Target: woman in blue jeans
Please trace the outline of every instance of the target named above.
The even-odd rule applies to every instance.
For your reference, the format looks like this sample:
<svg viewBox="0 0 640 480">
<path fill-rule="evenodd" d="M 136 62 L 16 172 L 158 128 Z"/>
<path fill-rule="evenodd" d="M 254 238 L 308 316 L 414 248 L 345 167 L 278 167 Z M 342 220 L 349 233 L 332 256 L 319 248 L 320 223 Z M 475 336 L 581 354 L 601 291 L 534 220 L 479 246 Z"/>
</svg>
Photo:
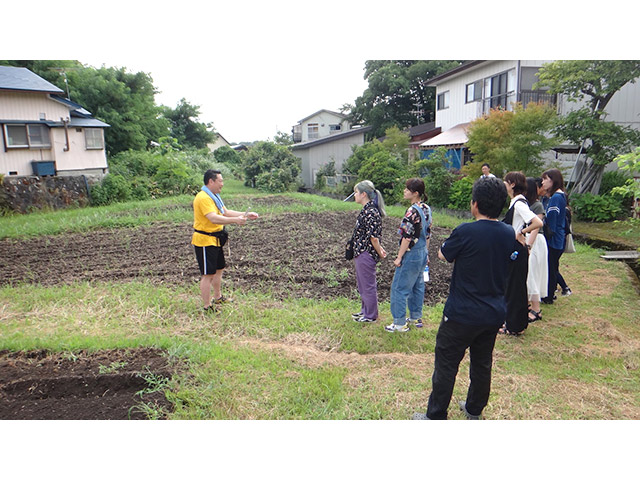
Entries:
<svg viewBox="0 0 640 480">
<path fill-rule="evenodd" d="M 408 323 L 413 323 L 417 327 L 422 327 L 422 311 L 424 299 L 424 284 L 423 273 L 428 261 L 428 247 L 430 235 L 431 217 L 430 207 L 426 203 L 425 186 L 423 180 L 419 178 L 413 178 L 406 181 L 406 187 L 404 191 L 404 199 L 409 200 L 411 204 L 400 224 L 399 233 L 401 237 L 399 251 L 394 263 L 396 269 L 392 283 L 390 304 L 393 323 L 385 327 L 386 332 L 405 332 L 409 330 Z M 407 307 L 409 311 L 409 318 L 406 317 Z"/>
</svg>

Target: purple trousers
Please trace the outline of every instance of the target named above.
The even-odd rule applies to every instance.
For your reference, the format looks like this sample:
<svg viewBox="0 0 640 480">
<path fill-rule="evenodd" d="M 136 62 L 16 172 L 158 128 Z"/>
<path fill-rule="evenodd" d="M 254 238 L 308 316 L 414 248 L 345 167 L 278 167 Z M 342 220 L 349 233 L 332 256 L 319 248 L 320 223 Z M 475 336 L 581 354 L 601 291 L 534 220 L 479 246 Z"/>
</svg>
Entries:
<svg viewBox="0 0 640 480">
<path fill-rule="evenodd" d="M 378 319 L 378 303 L 376 273 L 376 264 L 369 252 L 363 252 L 354 258 L 355 262 L 357 286 L 362 302 L 361 312 L 365 318 L 374 319 Z"/>
</svg>

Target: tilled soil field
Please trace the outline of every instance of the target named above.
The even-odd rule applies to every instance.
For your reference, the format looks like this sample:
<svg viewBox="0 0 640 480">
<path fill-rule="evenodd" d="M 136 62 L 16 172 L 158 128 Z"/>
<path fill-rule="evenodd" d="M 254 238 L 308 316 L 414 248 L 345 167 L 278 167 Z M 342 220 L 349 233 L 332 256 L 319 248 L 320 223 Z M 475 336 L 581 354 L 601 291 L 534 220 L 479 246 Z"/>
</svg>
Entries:
<svg viewBox="0 0 640 480">
<path fill-rule="evenodd" d="M 167 284 L 195 283 L 200 279 L 191 241 L 191 224 L 154 224 L 146 227 L 107 230 L 42 237 L 21 241 L 6 239 L 0 240 L 0 258 L 8 259 L 0 272 L 0 285 L 25 282 L 53 285 L 78 281 L 126 281 L 140 279 Z M 224 288 L 270 291 L 277 297 L 298 297 L 326 299 L 342 296 L 357 298 L 354 263 L 344 259 L 344 244 L 351 234 L 358 212 L 326 212 L 322 213 L 294 213 L 263 217 L 242 227 L 230 227 L 230 240 L 224 248 L 228 264 L 224 278 Z M 452 266 L 437 259 L 437 250 L 450 231 L 435 226 L 430 245 L 430 280 L 425 291 L 425 304 L 433 305 L 447 297 Z M 378 293 L 381 301 L 388 300 L 394 271 L 393 260 L 398 249 L 397 218 L 384 218 L 382 245 L 389 255 L 378 266 Z"/>
<path fill-rule="evenodd" d="M 156 411 L 169 412 L 170 405 L 161 392 L 139 395 L 147 383 L 140 371 L 155 379 L 171 376 L 166 361 L 158 350 L 141 349 L 134 351 L 114 350 L 97 353 L 77 352 L 72 357 L 44 352 L 0 353 L 0 419 L 108 419 L 149 418 L 150 414 L 135 405 L 152 404 Z M 159 223 L 148 226 L 39 237 L 20 241 L 7 239 L 0 240 L 0 257 L 4 260 L 0 275 L 0 284 L 36 283 L 49 286 L 81 281 L 128 281 L 144 279 L 154 283 L 171 285 L 196 284 L 200 279 L 191 241 L 191 223 L 179 225 Z M 296 297 L 326 299 L 340 297 L 358 298 L 353 262 L 344 259 L 344 244 L 351 235 L 358 212 L 295 213 L 264 216 L 241 227 L 231 227 L 229 245 L 224 247 L 228 265 L 223 282 L 223 290 L 267 291 L 278 298 Z M 452 265 L 437 259 L 438 248 L 451 231 L 435 226 L 432 230 L 430 249 L 430 280 L 425 291 L 425 304 L 432 305 L 443 300 L 448 294 Z M 397 218 L 384 218 L 382 244 L 389 255 L 378 266 L 378 292 L 380 301 L 388 300 L 394 271 L 393 261 L 398 249 Z M 260 213 L 260 205 L 291 204 L 293 199 L 275 196 L 256 200 L 252 208 Z"/>
<path fill-rule="evenodd" d="M 161 418 L 171 410 L 171 403 L 166 399 L 163 391 L 154 391 L 154 384 L 160 384 L 172 375 L 174 368 L 170 367 L 162 351 L 154 349 L 138 349 L 134 350 L 111 350 L 94 353 L 82 352 L 62 354 L 43 351 L 17 352 L 0 352 L 0 419 L 26 420 L 71 419 L 91 420 L 114 419 L 147 419 L 149 408 L 158 413 L 157 417 Z"/>
</svg>

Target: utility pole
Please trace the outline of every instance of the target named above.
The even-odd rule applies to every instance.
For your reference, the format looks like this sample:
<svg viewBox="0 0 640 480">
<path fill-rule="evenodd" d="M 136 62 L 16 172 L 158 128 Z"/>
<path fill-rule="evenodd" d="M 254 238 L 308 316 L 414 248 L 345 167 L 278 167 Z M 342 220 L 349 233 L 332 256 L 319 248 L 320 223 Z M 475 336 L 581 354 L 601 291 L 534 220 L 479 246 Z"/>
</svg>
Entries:
<svg viewBox="0 0 640 480">
<path fill-rule="evenodd" d="M 66 72 L 72 70 L 80 70 L 80 68 L 70 67 L 49 67 L 48 69 L 50 70 L 59 72 L 59 74 L 63 75 L 66 89 L 66 97 L 69 101 L 70 99 L 69 88 L 67 75 Z"/>
</svg>

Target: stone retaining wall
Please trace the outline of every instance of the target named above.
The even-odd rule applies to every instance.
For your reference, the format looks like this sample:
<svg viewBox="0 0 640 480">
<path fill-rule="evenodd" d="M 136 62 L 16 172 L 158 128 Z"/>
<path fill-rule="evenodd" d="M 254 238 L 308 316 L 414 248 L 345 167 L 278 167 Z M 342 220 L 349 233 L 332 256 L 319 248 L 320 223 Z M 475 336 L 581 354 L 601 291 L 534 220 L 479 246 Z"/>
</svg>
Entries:
<svg viewBox="0 0 640 480">
<path fill-rule="evenodd" d="M 87 188 L 100 181 L 98 176 L 82 175 L 79 176 L 49 176 L 45 177 L 31 176 L 6 176 L 2 177 L 0 193 L 0 209 L 11 212 L 26 213 L 42 209 L 62 209 L 70 207 L 84 207 L 90 205 L 90 199 Z"/>
</svg>

